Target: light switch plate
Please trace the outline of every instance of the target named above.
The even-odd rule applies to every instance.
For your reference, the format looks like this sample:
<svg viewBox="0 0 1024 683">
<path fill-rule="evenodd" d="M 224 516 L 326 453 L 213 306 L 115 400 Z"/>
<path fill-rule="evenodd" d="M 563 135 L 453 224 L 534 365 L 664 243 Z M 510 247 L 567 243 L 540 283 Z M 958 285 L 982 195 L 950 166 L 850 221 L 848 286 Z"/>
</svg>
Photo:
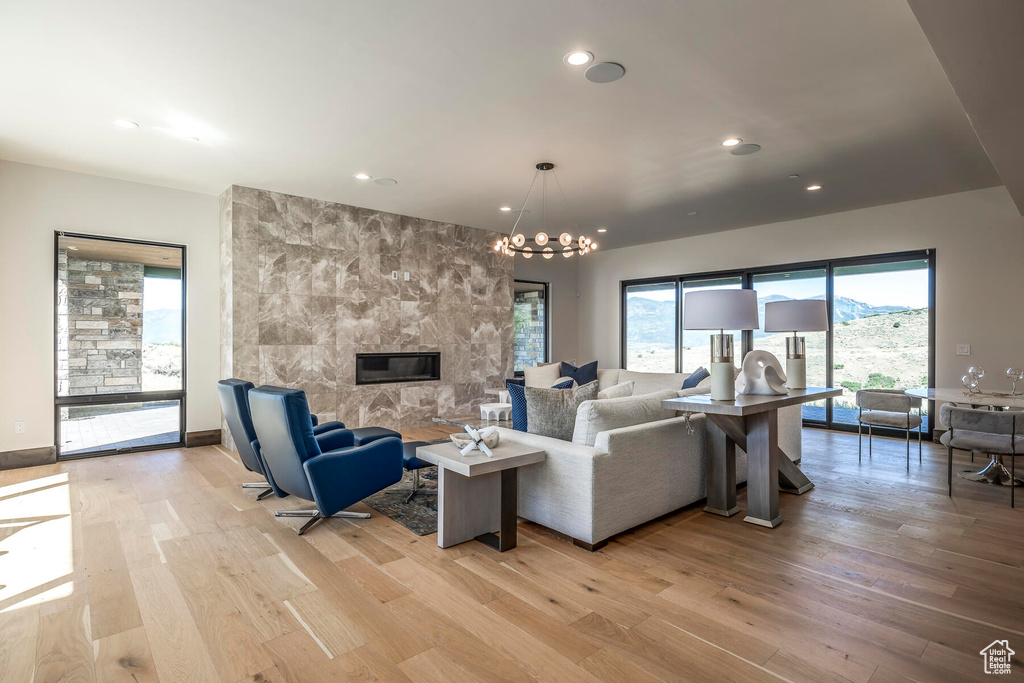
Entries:
<svg viewBox="0 0 1024 683">
<path fill-rule="evenodd" d="M 398 276 L 399 274 L 397 270 L 393 270 L 395 271 L 392 271 L 392 276 L 391 276 L 393 280 L 398 280 Z"/>
<path fill-rule="evenodd" d="M 410 280 L 410 274 L 409 272 L 405 272 L 404 275 L 404 281 L 409 282 Z"/>
<path fill-rule="evenodd" d="M 26 431 L 26 423 L 24 420 L 14 421 L 14 432 L 17 434 L 24 434 Z"/>
<path fill-rule="evenodd" d="M 958 344 L 956 347 L 956 355 L 961 356 L 971 356 L 971 346 L 968 344 Z"/>
</svg>

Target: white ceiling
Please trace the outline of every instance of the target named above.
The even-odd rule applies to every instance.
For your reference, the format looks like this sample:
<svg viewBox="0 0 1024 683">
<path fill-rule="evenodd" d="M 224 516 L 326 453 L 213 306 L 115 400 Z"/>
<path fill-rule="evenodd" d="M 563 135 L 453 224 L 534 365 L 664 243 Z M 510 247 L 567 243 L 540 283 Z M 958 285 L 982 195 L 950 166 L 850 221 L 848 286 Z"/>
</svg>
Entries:
<svg viewBox="0 0 1024 683">
<path fill-rule="evenodd" d="M 497 207 L 521 202 L 537 161 L 553 160 L 576 220 L 588 230 L 607 225 L 606 248 L 814 215 L 995 185 L 1000 183 L 905 0 L 664 0 L 660 2 L 575 0 L 453 1 L 244 0 L 139 2 L 37 0 L 0 3 L 0 158 L 216 194 L 231 184 L 248 185 L 490 229 L 507 229 L 515 218 Z M 623 80 L 598 86 L 561 62 L 564 52 L 579 47 L 627 67 Z M 719 143 L 733 134 L 764 148 L 754 156 L 731 156 Z M 398 186 L 384 187 L 352 179 L 356 170 L 398 179 Z M 122 130 L 111 125 L 119 117 L 139 122 L 140 130 Z M 552 202 L 548 220 L 571 220 Z M 818 194 L 802 189 L 813 181 L 825 186 Z"/>
</svg>

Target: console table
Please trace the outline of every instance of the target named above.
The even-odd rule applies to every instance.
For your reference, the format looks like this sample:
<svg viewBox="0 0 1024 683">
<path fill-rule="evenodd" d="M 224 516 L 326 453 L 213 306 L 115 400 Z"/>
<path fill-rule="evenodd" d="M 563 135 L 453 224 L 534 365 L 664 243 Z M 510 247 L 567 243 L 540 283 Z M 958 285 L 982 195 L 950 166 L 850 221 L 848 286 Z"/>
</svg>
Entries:
<svg viewBox="0 0 1024 683">
<path fill-rule="evenodd" d="M 800 495 L 815 486 L 778 446 L 778 409 L 842 395 L 842 389 L 824 388 L 808 388 L 800 390 L 790 390 L 787 395 L 737 395 L 734 401 L 716 401 L 706 394 L 664 400 L 661 405 L 668 410 L 707 414 L 707 471 L 707 512 L 729 517 L 737 513 L 735 449 L 737 445 L 748 455 L 747 493 L 748 514 L 743 521 L 772 528 L 781 524 L 778 497 L 781 478 L 783 491 Z"/>
<path fill-rule="evenodd" d="M 493 451 L 493 457 L 489 457 L 477 450 L 464 457 L 455 445 L 449 442 L 421 446 L 415 451 L 418 459 L 437 465 L 438 475 L 438 546 L 445 548 L 475 539 L 501 552 L 515 548 L 517 541 L 518 468 L 543 461 L 547 457 L 545 452 L 512 443 L 500 443 Z"/>
</svg>

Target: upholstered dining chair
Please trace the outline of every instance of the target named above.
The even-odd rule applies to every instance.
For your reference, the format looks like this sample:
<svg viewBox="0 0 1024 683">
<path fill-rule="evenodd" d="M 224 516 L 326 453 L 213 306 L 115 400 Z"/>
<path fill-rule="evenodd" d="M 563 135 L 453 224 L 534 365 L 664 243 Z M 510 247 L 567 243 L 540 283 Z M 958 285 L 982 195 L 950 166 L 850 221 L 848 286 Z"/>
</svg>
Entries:
<svg viewBox="0 0 1024 683">
<path fill-rule="evenodd" d="M 856 394 L 856 403 L 858 407 L 858 462 L 861 463 L 862 449 L 862 427 L 867 424 L 869 436 L 869 458 L 872 453 L 872 445 L 873 427 L 876 426 L 906 430 L 906 447 L 907 469 L 909 473 L 910 453 L 910 433 L 916 426 L 919 449 L 919 464 L 922 459 L 922 434 L 921 399 L 909 396 L 903 390 L 859 390 Z M 916 408 L 917 414 L 911 412 Z"/>
<path fill-rule="evenodd" d="M 1011 507 L 1015 507 L 1015 490 L 1018 480 L 1015 474 L 1015 456 L 1024 452 L 1024 414 L 1018 411 L 996 411 L 955 407 L 945 403 L 940 409 L 940 422 L 950 427 L 940 438 L 940 442 L 947 447 L 947 477 L 948 495 L 952 496 L 952 453 L 954 449 L 990 454 L 991 462 L 980 474 L 980 479 L 990 479 L 983 474 L 988 470 L 997 481 L 1007 480 L 1010 490 Z M 1012 466 L 1007 473 L 1003 460 L 1008 455 Z"/>
<path fill-rule="evenodd" d="M 314 436 L 305 392 L 298 390 L 263 386 L 250 391 L 249 396 L 253 421 L 258 439 L 258 453 L 265 466 L 266 479 L 279 497 L 291 495 L 315 502 L 315 509 L 277 511 L 275 516 L 311 518 L 297 531 L 301 535 L 322 519 L 333 516 L 368 519 L 369 513 L 345 512 L 346 508 L 375 493 L 400 481 L 403 473 L 401 440 L 393 437 L 383 438 L 357 447 L 351 430 L 337 430 Z"/>
<path fill-rule="evenodd" d="M 249 391 L 255 387 L 252 382 L 234 378 L 218 381 L 218 392 L 224 418 L 243 465 L 249 470 L 266 478 L 264 467 L 253 444 L 257 437 L 253 424 L 249 404 Z M 310 415 L 315 435 L 346 427 L 343 423 L 335 421 L 319 424 L 316 415 Z M 261 500 L 274 492 L 267 482 L 247 482 L 242 484 L 243 488 L 263 489 L 256 499 Z"/>
</svg>

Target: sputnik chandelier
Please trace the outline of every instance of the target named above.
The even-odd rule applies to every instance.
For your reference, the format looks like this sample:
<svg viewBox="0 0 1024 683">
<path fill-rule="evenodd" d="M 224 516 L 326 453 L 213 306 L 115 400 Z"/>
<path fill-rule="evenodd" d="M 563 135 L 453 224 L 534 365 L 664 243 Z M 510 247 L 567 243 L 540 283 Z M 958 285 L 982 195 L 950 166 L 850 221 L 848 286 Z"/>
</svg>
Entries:
<svg viewBox="0 0 1024 683">
<path fill-rule="evenodd" d="M 554 170 L 554 164 L 549 162 L 536 163 L 536 171 L 522 207 L 509 235 L 496 242 L 493 247 L 494 251 L 513 257 L 517 254 L 522 254 L 523 258 L 530 259 L 535 253 L 546 259 L 551 259 L 557 253 L 561 253 L 564 258 L 570 258 L 575 252 L 584 255 L 595 249 L 599 246 L 591 238 L 581 234 L 575 236 L 566 230 L 556 238 L 546 233 L 545 214 L 547 202 L 547 177 L 549 172 L 553 178 L 568 211 L 568 204 Z M 538 178 L 542 176 L 541 223 L 541 231 L 531 238 L 527 238 L 524 234 L 517 232 L 518 225 L 527 211 L 526 208 Z"/>
</svg>

